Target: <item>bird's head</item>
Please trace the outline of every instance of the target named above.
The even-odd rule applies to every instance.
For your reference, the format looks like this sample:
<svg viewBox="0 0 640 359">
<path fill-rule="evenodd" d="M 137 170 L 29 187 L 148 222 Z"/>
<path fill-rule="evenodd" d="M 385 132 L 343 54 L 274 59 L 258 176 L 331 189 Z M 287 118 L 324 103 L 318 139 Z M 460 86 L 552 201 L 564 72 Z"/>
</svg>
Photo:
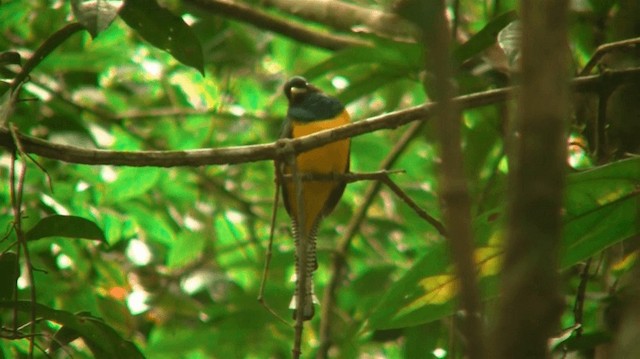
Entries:
<svg viewBox="0 0 640 359">
<path fill-rule="evenodd" d="M 294 103 L 299 102 L 310 93 L 317 92 L 321 92 L 319 89 L 312 85 L 304 78 L 300 76 L 295 76 L 288 80 L 284 85 L 283 90 L 286 96 L 290 103 Z"/>
</svg>

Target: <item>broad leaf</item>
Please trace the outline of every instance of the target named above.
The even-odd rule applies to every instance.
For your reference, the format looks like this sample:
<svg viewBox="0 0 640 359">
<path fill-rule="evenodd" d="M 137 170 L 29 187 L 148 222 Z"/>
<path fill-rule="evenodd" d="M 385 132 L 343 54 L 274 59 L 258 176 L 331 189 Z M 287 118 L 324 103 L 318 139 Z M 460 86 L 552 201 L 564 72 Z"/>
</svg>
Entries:
<svg viewBox="0 0 640 359">
<path fill-rule="evenodd" d="M 7 309 L 16 309 L 20 312 L 27 314 L 35 310 L 36 317 L 56 323 L 62 326 L 58 331 L 54 338 L 61 339 L 59 344 L 54 340 L 51 345 L 50 351 L 59 349 L 60 344 L 65 344 L 81 336 L 96 358 L 145 358 L 135 345 L 131 342 L 124 339 L 112 328 L 107 325 L 98 318 L 89 315 L 85 313 L 74 314 L 68 311 L 58 310 L 49 307 L 38 303 L 34 304 L 28 301 L 18 301 L 17 303 L 8 301 L 0 301 L 0 308 Z"/>
<path fill-rule="evenodd" d="M 16 282 L 19 277 L 18 264 L 18 258 L 17 253 L 11 252 L 0 253 L 0 300 L 12 300 L 16 286 Z"/>
<path fill-rule="evenodd" d="M 566 194 L 564 239 L 562 243 L 563 247 L 563 254 L 561 258 L 561 267 L 565 268 L 594 255 L 612 245 L 640 233 L 638 222 L 640 215 L 640 158 L 631 158 L 569 176 Z"/>
<path fill-rule="evenodd" d="M 202 48 L 200 42 L 192 30 L 184 21 L 181 17 L 174 14 L 166 8 L 159 6 L 155 0 L 136 0 L 134 1 L 128 0 L 120 12 L 120 16 L 124 21 L 147 41 L 156 47 L 168 52 L 176 59 L 186 65 L 195 68 L 204 75 L 204 64 Z M 148 15 L 153 13 L 153 17 Z"/>
<path fill-rule="evenodd" d="M 60 237 L 79 238 L 105 241 L 104 232 L 93 222 L 84 218 L 75 216 L 53 215 L 42 219 L 32 228 L 26 234 L 27 240 L 35 240 L 47 237 Z"/>
<path fill-rule="evenodd" d="M 307 70 L 303 75 L 311 80 L 327 73 L 334 72 L 356 65 L 374 65 L 377 73 L 391 73 L 395 74 L 395 79 L 399 78 L 399 73 L 409 73 L 420 69 L 423 64 L 423 50 L 419 45 L 415 44 L 393 43 L 380 40 L 376 47 L 358 47 L 350 48 L 337 52 L 330 58 Z"/>
<path fill-rule="evenodd" d="M 566 193 L 564 233 L 559 267 L 564 269 L 600 252 L 618 242 L 640 234 L 638 223 L 640 216 L 640 189 L 640 158 L 633 158 L 569 176 Z M 410 326 L 432 321 L 453 314 L 456 307 L 457 283 L 447 255 L 448 249 L 445 242 L 439 242 L 428 248 L 426 254 L 398 281 L 391 287 L 370 319 L 371 328 L 386 329 Z M 495 216 L 496 210 L 485 218 L 478 218 L 475 223 L 475 232 L 479 247 L 474 251 L 479 273 L 479 285 L 483 298 L 490 298 L 498 294 L 498 274 L 502 251 L 501 246 L 501 221 L 489 221 Z"/>
</svg>

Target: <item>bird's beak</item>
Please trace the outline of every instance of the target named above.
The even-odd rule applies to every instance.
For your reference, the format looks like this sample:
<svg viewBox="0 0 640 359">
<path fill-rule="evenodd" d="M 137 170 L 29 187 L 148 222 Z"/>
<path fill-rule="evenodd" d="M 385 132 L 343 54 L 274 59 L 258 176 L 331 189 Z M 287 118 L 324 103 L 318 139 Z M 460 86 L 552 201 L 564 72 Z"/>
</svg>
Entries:
<svg viewBox="0 0 640 359">
<path fill-rule="evenodd" d="M 291 87 L 291 92 L 292 96 L 296 96 L 307 92 L 307 88 Z"/>
</svg>

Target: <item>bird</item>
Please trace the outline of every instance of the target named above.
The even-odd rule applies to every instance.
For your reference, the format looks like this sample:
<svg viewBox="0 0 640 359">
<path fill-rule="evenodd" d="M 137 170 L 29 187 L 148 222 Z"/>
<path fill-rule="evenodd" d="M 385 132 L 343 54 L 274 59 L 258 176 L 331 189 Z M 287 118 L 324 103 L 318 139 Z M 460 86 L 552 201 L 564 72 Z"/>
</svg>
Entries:
<svg viewBox="0 0 640 359">
<path fill-rule="evenodd" d="M 318 229 L 321 220 L 332 212 L 343 195 L 346 185 L 345 180 L 306 180 L 300 182 L 301 201 L 296 197 L 296 181 L 290 179 L 279 181 L 285 208 L 292 221 L 292 231 L 297 249 L 302 240 L 306 240 L 307 265 L 302 314 L 305 321 L 313 318 L 314 312 L 315 295 L 313 291 L 313 274 L 318 268 L 316 253 L 316 241 Z M 294 76 L 283 85 L 283 91 L 288 101 L 288 110 L 281 137 L 292 139 L 345 125 L 350 122 L 350 116 L 343 105 L 337 98 L 329 96 L 300 76 Z M 350 169 L 350 138 L 333 142 L 297 155 L 295 161 L 297 174 L 316 174 L 323 175 L 348 173 Z M 281 175 L 291 175 L 293 170 L 291 163 L 282 160 L 277 169 Z M 289 307 L 294 310 L 293 316 L 296 320 L 296 296 L 299 288 L 296 276 L 296 291 Z M 296 250 L 296 274 L 298 273 L 299 261 Z M 302 211 L 298 211 L 298 203 L 302 203 Z M 298 218 L 300 212 L 304 218 Z"/>
</svg>

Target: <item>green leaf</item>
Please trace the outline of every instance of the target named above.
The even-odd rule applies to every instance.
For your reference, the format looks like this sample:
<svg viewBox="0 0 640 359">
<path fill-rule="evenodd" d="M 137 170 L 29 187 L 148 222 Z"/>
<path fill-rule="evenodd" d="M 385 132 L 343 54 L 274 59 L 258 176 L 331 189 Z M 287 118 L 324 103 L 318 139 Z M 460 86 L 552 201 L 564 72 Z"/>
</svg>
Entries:
<svg viewBox="0 0 640 359">
<path fill-rule="evenodd" d="M 327 73 L 333 72 L 356 65 L 372 65 L 377 66 L 376 72 L 381 73 L 394 73 L 397 80 L 401 74 L 415 71 L 423 66 L 423 51 L 421 47 L 415 44 L 395 43 L 388 41 L 379 41 L 376 47 L 367 47 L 369 46 L 348 48 L 335 53 L 332 57 L 307 70 L 303 75 L 310 80 Z"/>
<path fill-rule="evenodd" d="M 434 297 L 428 298 L 428 291 L 419 283 L 428 278 L 440 275 L 448 266 L 448 255 L 445 241 L 441 241 L 429 247 L 426 255 L 421 259 L 398 281 L 391 287 L 369 319 L 371 327 L 377 329 L 388 329 L 410 325 L 409 321 L 418 324 L 433 320 L 452 312 L 453 306 L 449 299 L 455 295 L 451 290 L 452 278 L 447 282 L 443 276 L 438 284 L 439 289 L 433 291 Z M 421 308 L 423 309 L 418 312 L 408 316 L 405 314 Z M 430 299 L 432 304 L 427 304 Z"/>
<path fill-rule="evenodd" d="M 382 73 L 372 71 L 369 75 L 364 78 L 351 82 L 347 88 L 337 96 L 343 103 L 349 103 L 365 95 L 369 95 L 378 89 L 391 83 L 398 80 L 398 74 Z"/>
<path fill-rule="evenodd" d="M 78 20 L 89 32 L 93 38 L 106 29 L 113 21 L 118 14 L 118 10 L 122 7 L 123 1 L 119 0 L 72 0 L 71 2 L 73 13 Z"/>
<path fill-rule="evenodd" d="M 105 203 L 122 203 L 133 198 L 141 196 L 151 189 L 155 187 L 159 180 L 163 170 L 157 168 L 121 168 L 116 170 L 117 174 L 116 180 L 106 185 L 104 199 Z"/>
<path fill-rule="evenodd" d="M 9 301 L 0 301 L 0 308 L 7 309 L 11 309 L 15 308 L 22 313 L 31 313 L 35 308 L 36 316 L 45 320 L 57 323 L 62 325 L 57 334 L 58 338 L 62 339 L 62 343 L 69 342 L 78 337 L 82 337 L 93 353 L 96 358 L 145 358 L 137 347 L 131 342 L 124 339 L 112 328 L 98 318 L 82 313 L 76 314 L 66 311 L 54 309 L 38 303 L 32 303 L 28 301 L 18 301 L 17 303 Z M 53 350 L 60 348 L 54 339 L 52 346 Z"/>
<path fill-rule="evenodd" d="M 184 267 L 196 261 L 202 254 L 206 241 L 206 237 L 203 233 L 183 232 L 177 238 L 169 250 L 167 263 L 168 267 L 172 269 Z"/>
<path fill-rule="evenodd" d="M 640 215 L 640 158 L 632 158 L 569 176 L 566 192 L 564 230 L 560 267 L 566 268 L 594 255 L 616 243 L 640 234 L 638 222 Z M 457 286 L 447 254 L 446 242 L 439 242 L 427 248 L 427 253 L 391 287 L 381 301 L 370 320 L 371 327 L 375 329 L 386 329 L 410 326 L 432 321 L 452 314 L 456 307 Z M 479 284 L 484 299 L 497 295 L 497 270 L 503 251 L 497 244 L 501 242 L 502 220 L 495 220 L 496 214 L 505 211 L 498 209 L 476 219 L 474 231 L 477 241 L 481 247 L 476 248 L 475 255 L 478 261 L 480 275 Z"/>
<path fill-rule="evenodd" d="M 612 338 L 611 333 L 603 331 L 596 331 L 596 332 L 583 333 L 580 337 L 574 336 L 570 337 L 564 341 L 559 345 L 555 347 L 555 351 L 563 351 L 565 350 L 570 352 L 573 351 L 585 351 L 592 350 L 598 346 L 607 343 L 611 342 Z"/>
<path fill-rule="evenodd" d="M 130 203 L 126 206 L 131 219 L 137 224 L 138 230 L 136 231 L 144 231 L 150 240 L 169 246 L 174 246 L 176 235 L 171 225 L 171 221 L 160 211 L 154 211 L 146 206 L 135 203 Z"/>
<path fill-rule="evenodd" d="M 640 182 L 640 158 L 633 158 L 621 161 L 574 174 L 568 176 L 568 182 L 566 194 L 567 201 L 565 210 L 567 218 L 571 218 L 583 215 L 599 207 L 616 201 L 636 192 L 637 187 Z"/>
<path fill-rule="evenodd" d="M 609 247 L 614 244 L 637 235 L 640 231 L 638 227 L 638 219 L 640 215 L 638 200 L 640 196 L 636 194 L 614 202 L 575 218 L 565 225 L 562 244 L 564 253 L 561 258 L 561 268 L 566 268 L 590 257 Z"/>
<path fill-rule="evenodd" d="M 27 240 L 35 240 L 47 237 L 60 237 L 79 238 L 105 241 L 104 232 L 93 222 L 84 218 L 75 216 L 53 215 L 42 219 L 31 228 L 26 234 Z"/>
<path fill-rule="evenodd" d="M 177 60 L 188 66 L 195 68 L 204 75 L 204 62 L 202 48 L 199 40 L 193 31 L 184 21 L 181 17 L 162 7 L 155 0 L 127 0 L 120 12 L 120 17 L 143 38 L 154 46 L 168 52 Z"/>
<path fill-rule="evenodd" d="M 640 233 L 640 227 L 637 222 L 640 217 L 640 189 L 640 158 L 631 158 L 569 176 L 565 203 L 566 219 L 563 241 L 563 254 L 561 258 L 561 267 L 565 268 L 596 254 L 614 244 Z"/>
<path fill-rule="evenodd" d="M 0 300 L 11 300 L 16 287 L 16 282 L 19 277 L 18 264 L 18 257 L 16 253 L 12 252 L 7 252 L 0 254 Z"/>
<path fill-rule="evenodd" d="M 597 15 L 598 16 L 607 16 L 610 10 L 617 2 L 616 0 L 589 0 L 589 2 L 594 11 Z"/>
</svg>

